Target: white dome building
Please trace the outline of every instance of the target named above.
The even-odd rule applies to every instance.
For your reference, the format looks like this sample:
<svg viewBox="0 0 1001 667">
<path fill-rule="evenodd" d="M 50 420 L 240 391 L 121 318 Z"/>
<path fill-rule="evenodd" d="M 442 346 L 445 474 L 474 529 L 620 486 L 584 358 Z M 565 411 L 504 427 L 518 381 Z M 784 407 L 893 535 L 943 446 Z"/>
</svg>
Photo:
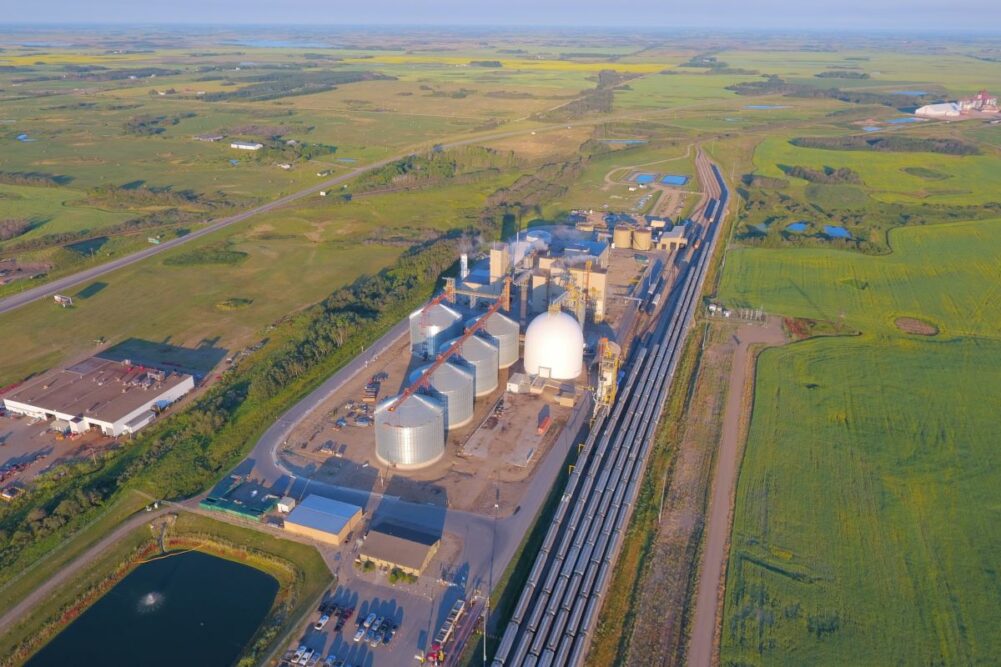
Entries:
<svg viewBox="0 0 1001 667">
<path fill-rule="evenodd" d="M 575 379 L 581 374 L 583 367 L 584 336 L 580 325 L 574 317 L 563 312 L 546 312 L 537 316 L 529 325 L 526 331 L 524 360 L 526 373 L 559 380 L 568 380 Z"/>
</svg>

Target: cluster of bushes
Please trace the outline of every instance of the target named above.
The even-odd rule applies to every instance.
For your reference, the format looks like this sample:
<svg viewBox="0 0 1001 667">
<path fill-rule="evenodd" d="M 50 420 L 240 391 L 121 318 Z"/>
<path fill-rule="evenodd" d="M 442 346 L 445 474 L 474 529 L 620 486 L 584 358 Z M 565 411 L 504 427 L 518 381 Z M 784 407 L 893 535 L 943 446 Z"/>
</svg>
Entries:
<svg viewBox="0 0 1001 667">
<path fill-rule="evenodd" d="M 16 218 L 12 219 L 4 219 L 0 220 L 0 241 L 6 241 L 21 235 L 29 231 L 33 226 L 31 220 L 24 218 Z"/>
<path fill-rule="evenodd" d="M 469 146 L 444 151 L 437 148 L 426 154 L 408 156 L 362 176 L 356 182 L 354 192 L 363 192 L 390 188 L 427 187 L 454 181 L 459 176 L 495 174 L 501 169 L 513 166 L 515 159 L 512 153 L 498 151 L 478 146 Z"/>
<path fill-rule="evenodd" d="M 264 101 L 328 91 L 334 89 L 339 85 L 370 80 L 385 80 L 393 78 L 381 74 L 365 71 L 314 72 L 287 72 L 271 73 L 242 79 L 240 83 L 247 82 L 251 84 L 232 91 L 214 91 L 198 97 L 198 99 L 208 102 L 232 100 L 249 101 Z"/>
<path fill-rule="evenodd" d="M 246 252 L 233 250 L 223 246 L 208 246 L 170 257 L 164 260 L 164 265 L 175 266 L 185 266 L 215 264 L 220 265 L 237 265 L 246 260 L 249 256 Z"/>
<path fill-rule="evenodd" d="M 857 172 L 847 167 L 837 168 L 826 166 L 821 170 L 800 166 L 779 165 L 783 172 L 789 176 L 814 183 L 831 184 L 861 184 L 861 179 Z"/>
<path fill-rule="evenodd" d="M 689 61 L 683 63 L 678 67 L 695 68 L 708 68 L 713 74 L 750 75 L 756 75 L 759 71 L 747 69 L 730 67 L 726 62 L 720 60 L 715 56 L 705 54 L 701 54 L 692 57 Z"/>
<path fill-rule="evenodd" d="M 6 172 L 0 171 L 0 183 L 8 185 L 42 187 L 58 187 L 67 184 L 72 181 L 72 177 L 41 172 Z"/>
<path fill-rule="evenodd" d="M 391 584 L 395 584 L 400 582 L 408 584 L 413 584 L 418 581 L 418 577 L 412 574 L 403 571 L 396 567 L 395 567 L 388 573 L 388 579 Z"/>
<path fill-rule="evenodd" d="M 8 523 L 0 524 L 0 545 L 9 547 L 16 550 L 34 541 L 41 540 L 74 521 L 78 517 L 93 508 L 100 507 L 106 498 L 106 489 L 77 487 L 68 490 L 59 501 L 49 506 L 36 506 L 20 515 L 17 523 Z M 0 549 L 0 564 L 6 565 L 6 560 L 3 556 L 7 553 L 6 549 Z"/>
<path fill-rule="evenodd" d="M 764 75 L 762 80 L 741 82 L 726 88 L 740 95 L 782 95 L 806 98 L 820 98 L 835 99 L 846 103 L 883 105 L 899 109 L 904 109 L 934 102 L 934 95 L 912 96 L 888 93 L 861 91 L 844 91 L 837 88 L 821 89 L 806 85 L 789 83 L 777 75 Z M 842 78 L 853 78 L 846 76 Z"/>
<path fill-rule="evenodd" d="M 834 78 L 843 79 L 866 80 L 871 78 L 869 74 L 867 73 L 851 70 L 846 70 L 842 71 L 826 71 L 818 73 L 814 75 L 817 78 Z"/>
<path fill-rule="evenodd" d="M 199 203 L 201 197 L 192 190 L 174 190 L 169 187 L 150 187 L 141 184 L 134 187 L 125 187 L 109 184 L 92 188 L 88 193 L 88 203 L 119 208 L 124 208 L 154 206 L 183 206 Z"/>
<path fill-rule="evenodd" d="M 469 62 L 470 66 L 478 67 L 491 68 L 500 68 L 503 66 L 501 62 L 497 60 L 474 60 Z"/>
<path fill-rule="evenodd" d="M 854 135 L 835 137 L 803 137 L 791 139 L 790 144 L 801 147 L 837 150 L 852 150 L 898 152 L 928 152 L 952 155 L 977 155 L 981 153 L 980 149 L 975 145 L 956 139 L 919 137 L 900 134 L 877 136 Z"/>
<path fill-rule="evenodd" d="M 141 136 L 151 136 L 163 133 L 166 125 L 177 125 L 181 120 L 197 116 L 192 112 L 185 112 L 174 116 L 158 115 L 141 115 L 133 117 L 124 124 L 125 133 Z"/>
</svg>

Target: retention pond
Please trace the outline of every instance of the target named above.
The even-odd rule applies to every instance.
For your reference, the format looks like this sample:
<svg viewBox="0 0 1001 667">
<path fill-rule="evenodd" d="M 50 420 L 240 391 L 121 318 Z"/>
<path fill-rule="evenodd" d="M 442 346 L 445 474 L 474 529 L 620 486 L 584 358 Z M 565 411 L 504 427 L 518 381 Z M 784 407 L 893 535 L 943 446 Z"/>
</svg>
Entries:
<svg viewBox="0 0 1001 667">
<path fill-rule="evenodd" d="M 143 564 L 127 576 L 57 636 L 27 663 L 30 667 L 77 665 L 171 667 L 179 665 L 231 665 L 235 662 L 268 613 L 279 589 L 277 580 L 265 573 L 248 566 L 198 552 L 184 552 Z"/>
</svg>

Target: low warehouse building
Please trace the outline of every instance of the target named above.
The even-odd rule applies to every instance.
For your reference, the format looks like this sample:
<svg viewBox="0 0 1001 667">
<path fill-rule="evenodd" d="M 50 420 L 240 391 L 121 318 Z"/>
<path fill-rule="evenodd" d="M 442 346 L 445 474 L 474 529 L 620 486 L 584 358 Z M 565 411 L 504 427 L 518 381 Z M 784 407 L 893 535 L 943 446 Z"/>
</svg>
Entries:
<svg viewBox="0 0 1001 667">
<path fill-rule="evenodd" d="M 361 549 L 359 556 L 362 561 L 369 561 L 380 567 L 388 569 L 396 568 L 405 573 L 415 576 L 420 576 L 437 552 L 440 542 L 438 538 L 412 528 L 394 523 L 385 522 L 374 527 L 369 533 Z"/>
<path fill-rule="evenodd" d="M 157 411 L 164 409 L 194 388 L 194 378 L 190 375 L 149 368 L 129 362 L 92 357 L 67 368 L 47 372 L 22 384 L 5 397 L 3 402 L 7 411 L 41 419 L 65 421 L 70 432 L 79 433 L 94 429 L 110 436 L 133 434 L 154 420 Z"/>
<path fill-rule="evenodd" d="M 349 534 L 360 524 L 362 517 L 362 507 L 316 495 L 309 495 L 293 509 L 284 520 L 284 529 L 293 534 L 299 535 L 339 547 L 347 539 Z"/>
</svg>

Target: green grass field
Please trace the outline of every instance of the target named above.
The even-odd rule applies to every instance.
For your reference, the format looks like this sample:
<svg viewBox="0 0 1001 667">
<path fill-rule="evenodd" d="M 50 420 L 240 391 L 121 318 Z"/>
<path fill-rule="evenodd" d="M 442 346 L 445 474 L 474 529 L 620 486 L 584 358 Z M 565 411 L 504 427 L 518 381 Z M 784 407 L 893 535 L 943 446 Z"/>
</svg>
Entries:
<svg viewBox="0 0 1001 667">
<path fill-rule="evenodd" d="M 996 445 L 996 406 L 984 397 L 1001 394 L 1001 341 L 978 339 L 928 341 L 868 338 L 862 341 L 822 339 L 765 352 L 760 361 L 754 413 L 738 489 L 724 620 L 722 658 L 723 665 L 990 665 L 1001 651 L 1001 635 L 997 633 L 998 555 L 1001 544 L 1001 487 L 997 484 L 1001 455 Z"/>
<path fill-rule="evenodd" d="M 1001 263 L 1001 220 L 897 229 L 890 234 L 892 253 L 883 257 L 819 249 L 735 249 L 729 253 L 719 292 L 721 300 L 734 306 L 761 307 L 785 315 L 832 321 L 870 334 L 889 335 L 899 333 L 893 323 L 897 317 L 915 317 L 935 323 L 946 336 L 997 336 L 1001 326 L 1001 285 L 998 281 L 998 267 Z"/>
<path fill-rule="evenodd" d="M 801 166 L 819 169 L 828 166 L 835 168 L 847 167 L 858 173 L 874 198 L 889 202 L 923 202 L 939 204 L 973 205 L 999 200 L 1001 188 L 1001 171 L 998 167 L 998 157 L 994 154 L 961 157 L 928 153 L 884 153 L 814 149 L 793 146 L 783 137 L 770 137 L 761 143 L 755 154 L 755 163 L 760 175 L 779 178 L 787 178 L 778 165 Z M 953 177 L 945 181 L 931 181 L 904 170 L 916 167 L 929 167 Z M 794 183 L 806 183 L 797 179 L 792 179 Z"/>
<path fill-rule="evenodd" d="M 816 339 L 765 352 L 759 364 L 753 415 L 737 495 L 724 617 L 722 655 L 723 665 L 990 664 L 1001 648 L 997 631 L 997 556 L 1001 541 L 999 517 L 1001 456 L 995 444 L 996 410 L 986 398 L 1001 393 L 1001 303 L 997 278 L 1001 257 L 1001 221 L 989 220 L 895 230 L 889 237 L 893 252 L 883 257 L 820 249 L 737 249 L 729 254 L 719 294 L 726 303 L 752 305 L 785 315 L 820 319 L 863 332 L 859 338 Z M 893 324 L 896 317 L 914 317 L 936 324 L 941 333 L 932 339 L 904 333 Z"/>
</svg>

